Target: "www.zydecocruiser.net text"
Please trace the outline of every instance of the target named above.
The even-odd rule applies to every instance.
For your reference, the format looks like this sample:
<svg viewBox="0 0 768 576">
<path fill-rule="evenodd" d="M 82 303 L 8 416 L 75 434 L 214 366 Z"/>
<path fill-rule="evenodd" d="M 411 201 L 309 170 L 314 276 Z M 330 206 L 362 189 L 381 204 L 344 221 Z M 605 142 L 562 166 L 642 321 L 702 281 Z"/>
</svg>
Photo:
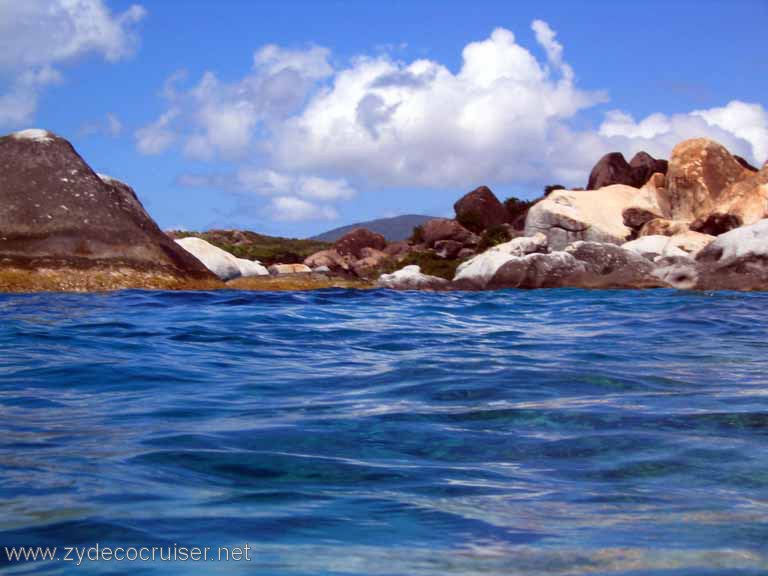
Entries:
<svg viewBox="0 0 768 576">
<path fill-rule="evenodd" d="M 4 547 L 5 560 L 10 563 L 33 562 L 67 562 L 79 567 L 87 562 L 248 562 L 252 560 L 251 545 L 220 547 L 186 546 L 173 545 L 169 546 L 102 546 L 98 544 L 92 546 L 78 547 Z"/>
</svg>

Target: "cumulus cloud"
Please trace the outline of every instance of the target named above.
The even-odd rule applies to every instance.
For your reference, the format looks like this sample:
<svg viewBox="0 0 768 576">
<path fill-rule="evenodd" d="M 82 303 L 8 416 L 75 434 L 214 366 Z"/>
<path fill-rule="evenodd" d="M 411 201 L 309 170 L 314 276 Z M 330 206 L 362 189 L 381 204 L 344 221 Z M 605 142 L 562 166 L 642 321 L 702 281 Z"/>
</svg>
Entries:
<svg viewBox="0 0 768 576">
<path fill-rule="evenodd" d="M 270 216 L 277 221 L 288 222 L 296 222 L 314 220 L 334 220 L 338 218 L 338 214 L 333 208 L 325 206 L 320 206 L 299 198 L 291 197 L 275 197 L 269 204 L 267 211 Z"/>
<path fill-rule="evenodd" d="M 105 117 L 99 120 L 85 123 L 80 128 L 79 133 L 84 136 L 99 135 L 115 138 L 119 137 L 122 133 L 123 129 L 123 125 L 118 116 L 113 113 L 107 113 Z"/>
<path fill-rule="evenodd" d="M 605 92 L 582 88 L 566 58 L 565 49 L 548 23 L 537 19 L 530 26 L 545 57 L 539 59 L 507 29 L 497 28 L 487 37 L 463 46 L 460 63 L 455 69 L 435 59 L 400 60 L 389 52 L 360 55 L 333 67 L 329 50 L 315 46 L 295 50 L 270 44 L 254 52 L 250 68 L 238 81 L 224 82 L 211 70 L 187 86 L 183 72 L 171 75 L 162 92 L 173 117 L 162 123 L 164 116 L 137 133 L 137 146 L 146 153 L 159 153 L 176 144 L 188 158 L 233 161 L 237 169 L 229 176 L 216 176 L 217 187 L 269 197 L 271 214 L 294 214 L 293 221 L 304 215 L 335 214 L 334 204 L 354 196 L 355 188 L 446 188 L 462 191 L 482 183 L 538 186 L 555 181 L 571 186 L 582 185 L 593 163 L 606 152 L 618 150 L 629 156 L 643 149 L 657 156 L 668 156 L 673 146 L 686 137 L 707 136 L 720 141 L 733 151 L 761 164 L 768 153 L 768 120 L 762 105 L 735 101 L 726 106 L 677 114 L 656 113 L 637 120 L 621 108 L 606 112 L 602 123 L 591 130 L 581 114 L 609 101 Z M 153 132 L 162 129 L 161 145 L 145 146 L 139 135 Z"/>
<path fill-rule="evenodd" d="M 356 190 L 344 178 L 326 178 L 309 175 L 296 175 L 278 172 L 274 170 L 245 166 L 233 173 L 217 174 L 184 174 L 179 177 L 178 184 L 189 187 L 227 190 L 247 197 L 260 196 L 268 196 L 273 197 L 269 204 L 270 208 L 267 212 L 271 215 L 280 214 L 283 221 L 322 220 L 332 220 L 339 216 L 332 203 L 350 199 L 356 196 Z M 285 217 L 289 212 L 293 215 L 289 218 Z"/>
<path fill-rule="evenodd" d="M 101 0 L 0 0 L 0 125 L 21 125 L 30 122 L 36 110 L 39 96 L 44 87 L 61 80 L 61 73 L 54 67 L 94 53 L 111 62 L 131 55 L 139 43 L 134 26 L 145 17 L 146 11 L 141 5 L 132 5 L 124 13 L 113 14 Z"/>
<path fill-rule="evenodd" d="M 689 113 L 669 115 L 655 113 L 637 122 L 630 114 L 615 110 L 607 113 L 604 121 L 599 128 L 599 135 L 603 137 L 606 145 L 624 151 L 644 149 L 656 155 L 668 155 L 674 145 L 684 139 L 698 137 L 708 137 L 718 141 L 732 152 L 746 157 L 760 165 L 768 158 L 768 112 L 759 104 L 732 101 L 725 106 L 702 110 L 696 110 Z"/>
<path fill-rule="evenodd" d="M 221 156 L 231 159 L 241 158 L 252 152 L 253 140 L 256 131 L 261 128 L 268 130 L 300 107 L 316 83 L 332 74 L 333 70 L 328 60 L 329 52 L 326 48 L 311 46 L 304 50 L 287 50 L 272 44 L 255 51 L 250 72 L 239 81 L 232 83 L 222 82 L 215 73 L 208 71 L 191 88 L 184 90 L 181 85 L 187 78 L 186 71 L 177 71 L 167 79 L 161 92 L 169 107 L 163 118 L 172 110 L 179 111 L 179 123 L 166 122 L 163 126 L 164 130 L 173 130 L 174 135 L 165 141 L 179 140 L 186 156 L 200 160 L 208 160 Z M 141 144 L 140 134 L 144 134 L 158 124 L 160 119 L 136 132 L 137 145 L 144 153 L 157 154 L 165 151 L 166 147 L 155 147 L 150 150 Z"/>
<path fill-rule="evenodd" d="M 170 127 L 171 123 L 179 114 L 179 110 L 175 109 L 170 109 L 159 117 L 156 121 L 136 131 L 135 135 L 139 152 L 146 155 L 156 155 L 168 149 L 173 143 L 176 138 L 176 134 Z"/>
</svg>

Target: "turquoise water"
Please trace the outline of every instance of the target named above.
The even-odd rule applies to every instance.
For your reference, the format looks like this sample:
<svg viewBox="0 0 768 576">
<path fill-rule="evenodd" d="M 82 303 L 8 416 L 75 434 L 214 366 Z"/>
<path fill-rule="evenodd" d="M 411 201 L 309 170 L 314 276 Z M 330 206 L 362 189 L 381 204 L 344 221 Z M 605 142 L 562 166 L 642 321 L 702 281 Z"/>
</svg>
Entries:
<svg viewBox="0 0 768 576">
<path fill-rule="evenodd" d="M 332 290 L 309 293 L 171 293 L 132 291 L 103 295 L 0 295 L 0 572 L 27 574 L 361 574 L 414 575 L 489 574 L 755 575 L 768 573 L 768 294 L 553 290 L 438 294 Z M 4 546 L 91 547 L 106 547 L 250 547 L 250 561 L 167 562 L 85 561 L 78 568 L 66 560 L 9 562 Z"/>
</svg>

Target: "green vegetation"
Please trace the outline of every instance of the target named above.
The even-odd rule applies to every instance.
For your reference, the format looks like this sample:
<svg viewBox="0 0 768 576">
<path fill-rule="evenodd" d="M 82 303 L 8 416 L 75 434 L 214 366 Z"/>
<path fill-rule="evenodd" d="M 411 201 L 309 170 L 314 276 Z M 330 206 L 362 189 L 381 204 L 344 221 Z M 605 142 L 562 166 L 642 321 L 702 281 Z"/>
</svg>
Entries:
<svg viewBox="0 0 768 576">
<path fill-rule="evenodd" d="M 483 221 L 481 215 L 474 211 L 468 211 L 460 214 L 457 214 L 456 219 L 464 228 L 473 232 L 478 233 L 482 232 L 483 228 Z"/>
<path fill-rule="evenodd" d="M 415 244 L 419 244 L 423 243 L 424 239 L 423 232 L 423 225 L 418 226 L 414 227 L 411 235 L 408 240 L 411 243 Z"/>
<path fill-rule="evenodd" d="M 307 257 L 321 250 L 329 249 L 332 244 L 315 240 L 293 239 L 267 236 L 248 231 L 232 230 L 212 230 L 207 232 L 173 231 L 168 234 L 173 238 L 198 237 L 238 257 L 259 261 L 266 265 L 270 265 L 274 263 L 301 263 Z"/>
<path fill-rule="evenodd" d="M 422 273 L 452 280 L 455 275 L 456 269 L 463 260 L 454 259 L 452 260 L 440 258 L 432 252 L 421 252 L 416 251 L 408 253 L 402 261 L 389 260 L 375 275 L 375 277 L 382 273 L 391 273 L 404 267 L 410 265 L 419 265 Z"/>
<path fill-rule="evenodd" d="M 493 226 L 485 230 L 481 236 L 478 248 L 480 252 L 484 251 L 491 247 L 511 240 L 511 236 L 507 227 L 503 225 L 496 225 L 498 226 Z"/>
</svg>

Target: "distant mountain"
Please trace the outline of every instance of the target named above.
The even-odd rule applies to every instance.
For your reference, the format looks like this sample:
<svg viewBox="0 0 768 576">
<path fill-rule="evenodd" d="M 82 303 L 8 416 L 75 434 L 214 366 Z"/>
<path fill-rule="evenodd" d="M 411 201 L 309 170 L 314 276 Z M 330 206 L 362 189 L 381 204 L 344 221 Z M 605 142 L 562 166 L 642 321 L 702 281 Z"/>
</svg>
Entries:
<svg viewBox="0 0 768 576">
<path fill-rule="evenodd" d="M 348 232 L 356 228 L 365 228 L 383 235 L 387 241 L 396 241 L 405 240 L 410 237 L 414 228 L 435 217 L 422 215 L 415 215 L 411 214 L 362 222 L 336 228 L 311 238 L 313 240 L 328 242 L 334 242 Z"/>
</svg>

